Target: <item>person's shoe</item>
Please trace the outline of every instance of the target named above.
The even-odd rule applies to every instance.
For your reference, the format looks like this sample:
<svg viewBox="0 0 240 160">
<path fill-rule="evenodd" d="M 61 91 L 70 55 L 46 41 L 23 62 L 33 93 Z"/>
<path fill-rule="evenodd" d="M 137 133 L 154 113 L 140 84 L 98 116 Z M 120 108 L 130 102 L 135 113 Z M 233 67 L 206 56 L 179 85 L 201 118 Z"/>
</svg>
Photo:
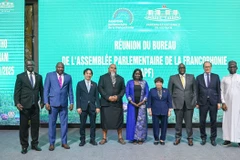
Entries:
<svg viewBox="0 0 240 160">
<path fill-rule="evenodd" d="M 199 144 L 204 145 L 206 144 L 206 139 L 202 139 L 201 143 Z"/>
<path fill-rule="evenodd" d="M 118 140 L 118 144 L 119 143 L 123 145 L 127 144 L 126 143 L 123 138 L 119 138 Z"/>
<path fill-rule="evenodd" d="M 90 142 L 89 143 L 95 146 L 97 145 L 97 142 L 94 140 L 90 140 Z"/>
<path fill-rule="evenodd" d="M 191 146 L 193 146 L 193 140 L 191 139 L 188 140 L 188 145 Z"/>
<path fill-rule="evenodd" d="M 157 145 L 159 144 L 159 141 L 153 141 L 155 142 L 152 144 Z"/>
<path fill-rule="evenodd" d="M 103 144 L 107 143 L 107 139 L 106 138 L 102 138 L 102 140 L 98 143 L 101 145 L 105 145 Z"/>
<path fill-rule="evenodd" d="M 42 151 L 42 149 L 40 147 L 36 146 L 32 146 L 31 149 L 34 150 L 38 151 Z"/>
<path fill-rule="evenodd" d="M 215 140 L 211 140 L 211 142 L 212 146 L 216 146 L 217 145 Z"/>
<path fill-rule="evenodd" d="M 160 140 L 160 144 L 163 145 L 165 145 L 165 142 Z"/>
<path fill-rule="evenodd" d="M 143 141 L 138 141 L 138 144 L 141 145 L 143 144 Z"/>
<path fill-rule="evenodd" d="M 137 139 L 136 141 L 135 139 L 132 143 L 135 145 L 139 144 L 138 143 Z"/>
<path fill-rule="evenodd" d="M 83 146 L 87 143 L 85 141 L 81 141 L 79 144 L 79 146 Z"/>
<path fill-rule="evenodd" d="M 229 141 L 223 141 L 225 142 L 221 145 L 226 146 L 227 146 L 231 144 L 231 142 Z"/>
<path fill-rule="evenodd" d="M 53 151 L 55 149 L 54 145 L 50 145 L 49 147 L 49 151 Z"/>
<path fill-rule="evenodd" d="M 66 149 L 70 149 L 70 146 L 67 144 L 62 144 L 62 147 Z"/>
<path fill-rule="evenodd" d="M 177 145 L 179 144 L 181 139 L 176 139 L 174 143 L 172 144 Z"/>
<path fill-rule="evenodd" d="M 27 152 L 27 148 L 22 148 L 21 152 L 22 154 L 26 154 Z"/>
</svg>

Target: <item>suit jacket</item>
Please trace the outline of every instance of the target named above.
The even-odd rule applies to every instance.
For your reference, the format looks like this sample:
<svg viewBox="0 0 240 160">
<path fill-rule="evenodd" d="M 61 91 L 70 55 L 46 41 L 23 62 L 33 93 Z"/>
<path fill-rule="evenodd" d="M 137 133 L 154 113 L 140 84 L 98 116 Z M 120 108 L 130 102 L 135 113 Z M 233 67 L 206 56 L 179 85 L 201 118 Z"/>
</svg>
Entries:
<svg viewBox="0 0 240 160">
<path fill-rule="evenodd" d="M 220 83 L 220 79 L 218 75 L 213 73 L 211 73 L 210 76 L 210 82 L 209 87 L 206 87 L 204 76 L 204 74 L 200 74 L 196 79 L 196 83 L 197 91 L 196 89 L 197 97 L 197 104 L 200 105 L 205 105 L 207 102 L 208 95 L 209 97 L 209 102 L 213 105 L 217 105 L 217 103 L 221 103 L 221 94 Z"/>
<path fill-rule="evenodd" d="M 73 92 L 72 87 L 72 80 L 71 76 L 65 73 L 63 74 L 64 76 L 64 81 L 61 89 L 59 82 L 58 81 L 57 72 L 55 71 L 53 72 L 51 72 L 47 73 L 44 85 L 44 104 L 49 103 L 51 107 L 52 106 L 59 107 L 59 106 L 66 107 L 68 106 L 68 98 L 69 96 L 70 103 L 73 104 L 74 102 Z"/>
<path fill-rule="evenodd" d="M 186 108 L 189 109 L 194 109 L 194 108 L 196 105 L 196 84 L 195 80 L 194 75 L 190 74 L 185 74 L 185 90 L 183 87 L 179 74 L 175 74 L 177 75 L 170 76 L 168 87 L 171 97 L 172 95 L 173 107 L 175 109 L 182 109 L 184 105 L 184 101 L 185 102 Z"/>
<path fill-rule="evenodd" d="M 124 96 L 125 90 L 125 85 L 123 77 L 120 77 L 122 76 L 116 74 L 116 80 L 115 87 L 113 87 L 112 81 L 110 75 L 110 73 L 107 73 L 101 76 L 100 77 L 98 85 L 98 90 L 101 96 L 100 103 L 101 106 L 110 106 L 122 107 L 123 102 L 122 101 L 122 97 Z M 117 102 L 111 102 L 108 100 L 110 96 L 114 96 L 112 95 L 117 95 Z"/>
<path fill-rule="evenodd" d="M 42 104 L 43 102 L 43 87 L 42 76 L 39 74 L 35 72 L 34 71 L 35 79 L 35 84 L 33 88 L 32 86 L 28 76 L 27 72 L 23 72 L 23 73 L 17 75 L 14 92 L 14 100 L 15 106 L 20 103 L 25 109 L 29 109 L 32 107 L 33 103 L 33 101 L 36 106 L 38 105 L 39 98 L 41 101 Z"/>
<path fill-rule="evenodd" d="M 89 92 L 88 93 L 87 87 L 85 83 L 85 80 L 81 80 L 83 81 L 79 81 L 76 88 L 76 98 L 77 108 L 81 108 L 83 110 L 81 111 L 86 111 L 88 107 L 88 103 L 89 104 L 92 111 L 95 111 L 96 108 L 100 108 L 99 95 L 97 85 L 95 82 L 91 81 L 91 87 Z"/>
<path fill-rule="evenodd" d="M 158 94 L 157 88 L 152 88 L 149 93 L 148 98 L 147 108 L 151 108 L 153 116 L 154 115 L 167 115 L 168 113 L 169 108 L 172 108 L 172 99 L 168 89 L 162 88 L 162 95 L 161 100 Z"/>
</svg>

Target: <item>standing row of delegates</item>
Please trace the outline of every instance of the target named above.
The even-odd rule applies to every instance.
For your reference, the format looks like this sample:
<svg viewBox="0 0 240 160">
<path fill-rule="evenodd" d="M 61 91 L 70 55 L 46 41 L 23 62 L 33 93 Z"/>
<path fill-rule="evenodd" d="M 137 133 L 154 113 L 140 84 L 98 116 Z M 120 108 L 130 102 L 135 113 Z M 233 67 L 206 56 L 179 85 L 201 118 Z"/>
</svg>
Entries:
<svg viewBox="0 0 240 160">
<path fill-rule="evenodd" d="M 170 77 L 168 86 L 168 90 L 162 87 L 163 79 L 159 77 L 154 80 L 156 87 L 149 90 L 147 82 L 143 80 L 142 72 L 138 69 L 134 70 L 133 75 L 133 79 L 128 82 L 125 90 L 124 78 L 116 73 L 116 64 L 109 65 L 108 72 L 100 77 L 98 85 L 90 79 L 94 73 L 89 68 L 84 70 L 85 79 L 78 83 L 76 92 L 77 110 L 80 115 L 80 146 L 85 145 L 85 126 L 87 115 L 90 115 L 91 130 L 90 137 L 90 143 L 96 146 L 95 135 L 95 125 L 96 113 L 100 112 L 101 105 L 101 124 L 103 131 L 103 138 L 99 144 L 105 144 L 107 141 L 107 129 L 117 129 L 118 133 L 118 143 L 125 144 L 122 134 L 123 115 L 122 98 L 125 92 L 128 99 L 127 132 L 127 139 L 131 141 L 135 144 L 141 144 L 146 140 L 147 134 L 147 117 L 146 106 L 150 115 L 152 115 L 154 138 L 154 144 L 165 144 L 167 125 L 167 120 L 171 113 L 171 109 L 173 106 L 176 117 L 176 124 L 175 128 L 176 132 L 174 145 L 179 145 L 181 138 L 182 123 L 184 119 L 188 136 L 188 145 L 193 146 L 192 135 L 192 119 L 194 106 L 200 109 L 200 127 L 202 142 L 203 146 L 206 142 L 205 124 L 207 112 L 210 111 L 211 129 L 211 144 L 215 147 L 216 129 L 216 115 L 222 101 L 223 117 L 223 137 L 224 141 L 223 145 L 228 145 L 232 142 L 237 142 L 240 146 L 239 133 L 240 124 L 239 117 L 240 109 L 237 98 L 240 93 L 240 76 L 236 72 L 238 68 L 235 60 L 228 63 L 229 76 L 224 77 L 221 83 L 221 94 L 219 85 L 220 81 L 218 75 L 211 73 L 212 64 L 209 62 L 203 62 L 204 73 L 198 76 L 196 82 L 193 75 L 185 73 L 186 69 L 185 64 L 179 64 L 178 69 L 179 73 Z M 56 136 L 56 122 L 59 114 L 61 125 L 61 132 L 62 146 L 66 149 L 70 148 L 67 142 L 68 104 L 68 97 L 70 101 L 69 111 L 73 110 L 73 102 L 72 79 L 70 75 L 64 72 L 64 64 L 60 61 L 56 66 L 56 71 L 49 72 L 46 77 L 43 92 L 42 76 L 34 71 L 34 61 L 26 61 L 25 66 L 27 71 L 17 75 L 14 93 L 14 101 L 17 108 L 20 112 L 20 140 L 22 147 L 21 153 L 26 154 L 28 150 L 28 134 L 29 120 L 31 120 L 31 137 L 32 135 L 31 149 L 38 151 L 42 151 L 38 145 L 39 123 L 39 113 L 38 102 L 40 99 L 40 105 L 42 109 L 44 104 L 49 113 L 49 150 L 53 152 Z M 159 138 L 159 120 L 161 120 L 161 135 Z M 99 103 L 98 90 L 101 96 Z"/>
</svg>

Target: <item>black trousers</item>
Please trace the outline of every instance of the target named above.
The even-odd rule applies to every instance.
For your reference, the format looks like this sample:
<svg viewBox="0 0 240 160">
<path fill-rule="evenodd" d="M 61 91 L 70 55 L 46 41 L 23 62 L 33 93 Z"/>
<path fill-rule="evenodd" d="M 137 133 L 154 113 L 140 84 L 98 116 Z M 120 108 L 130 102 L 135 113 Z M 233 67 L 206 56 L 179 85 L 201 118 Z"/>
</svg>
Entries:
<svg viewBox="0 0 240 160">
<path fill-rule="evenodd" d="M 31 145 L 33 146 L 37 146 L 39 142 L 38 143 L 39 133 L 39 122 L 40 124 L 39 115 L 39 107 L 35 105 L 31 105 L 33 106 L 29 109 L 24 109 L 21 111 L 20 112 L 20 127 L 19 132 L 20 138 L 20 142 L 23 148 L 27 148 L 29 145 L 28 141 L 29 137 L 29 125 L 31 128 L 31 139 L 32 137 Z M 30 124 L 29 122 L 30 119 Z"/>
<path fill-rule="evenodd" d="M 209 112 L 211 127 L 211 134 L 210 138 L 211 140 L 215 140 L 215 139 L 217 135 L 217 127 L 216 123 L 217 119 L 217 114 L 218 110 L 217 105 L 211 105 L 209 101 L 208 100 L 206 105 L 200 105 L 199 108 L 200 124 L 200 131 L 201 137 L 202 139 L 206 139 L 207 138 L 206 129 L 206 121 L 208 110 Z"/>
<path fill-rule="evenodd" d="M 176 130 L 175 137 L 177 139 L 181 139 L 182 135 L 182 128 L 183 120 L 184 120 L 186 128 L 187 135 L 187 139 L 193 139 L 192 121 L 193 115 L 193 109 L 187 109 L 185 103 L 184 104 L 184 105 L 182 109 L 174 109 L 175 115 L 176 115 L 176 119 L 175 132 Z"/>
<path fill-rule="evenodd" d="M 82 111 L 82 113 L 80 115 L 80 139 L 81 141 L 85 141 L 86 136 L 85 133 L 85 129 L 87 117 L 89 114 L 90 122 L 90 138 L 91 140 L 95 140 L 95 134 L 96 126 L 95 122 L 96 118 L 96 112 L 91 110 L 90 106 L 89 105 L 86 111 Z"/>
</svg>

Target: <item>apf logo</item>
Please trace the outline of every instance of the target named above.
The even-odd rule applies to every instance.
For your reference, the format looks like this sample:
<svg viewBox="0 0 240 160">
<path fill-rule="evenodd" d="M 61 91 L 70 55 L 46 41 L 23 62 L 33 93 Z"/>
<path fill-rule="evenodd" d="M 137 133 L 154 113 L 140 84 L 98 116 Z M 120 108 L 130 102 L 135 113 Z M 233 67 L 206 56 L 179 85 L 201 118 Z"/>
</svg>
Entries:
<svg viewBox="0 0 240 160">
<path fill-rule="evenodd" d="M 181 18 L 180 14 L 178 10 L 173 10 L 166 7 L 168 6 L 164 5 L 163 4 L 162 8 L 158 8 L 153 10 L 148 10 L 146 15 L 145 19 L 152 21 L 164 22 L 168 22 L 173 21 L 180 20 Z"/>
<path fill-rule="evenodd" d="M 126 8 L 121 8 L 119 9 L 118 9 L 114 12 L 113 17 L 113 19 L 118 20 L 120 19 L 123 20 L 129 24 L 133 24 L 132 23 L 134 19 L 132 12 L 128 9 Z"/>
<path fill-rule="evenodd" d="M 134 18 L 133 14 L 132 13 L 129 9 L 125 8 L 120 8 L 118 9 L 113 13 L 112 18 L 111 20 L 108 20 L 108 29 L 132 29 L 135 27 L 131 26 L 133 22 Z"/>
</svg>

